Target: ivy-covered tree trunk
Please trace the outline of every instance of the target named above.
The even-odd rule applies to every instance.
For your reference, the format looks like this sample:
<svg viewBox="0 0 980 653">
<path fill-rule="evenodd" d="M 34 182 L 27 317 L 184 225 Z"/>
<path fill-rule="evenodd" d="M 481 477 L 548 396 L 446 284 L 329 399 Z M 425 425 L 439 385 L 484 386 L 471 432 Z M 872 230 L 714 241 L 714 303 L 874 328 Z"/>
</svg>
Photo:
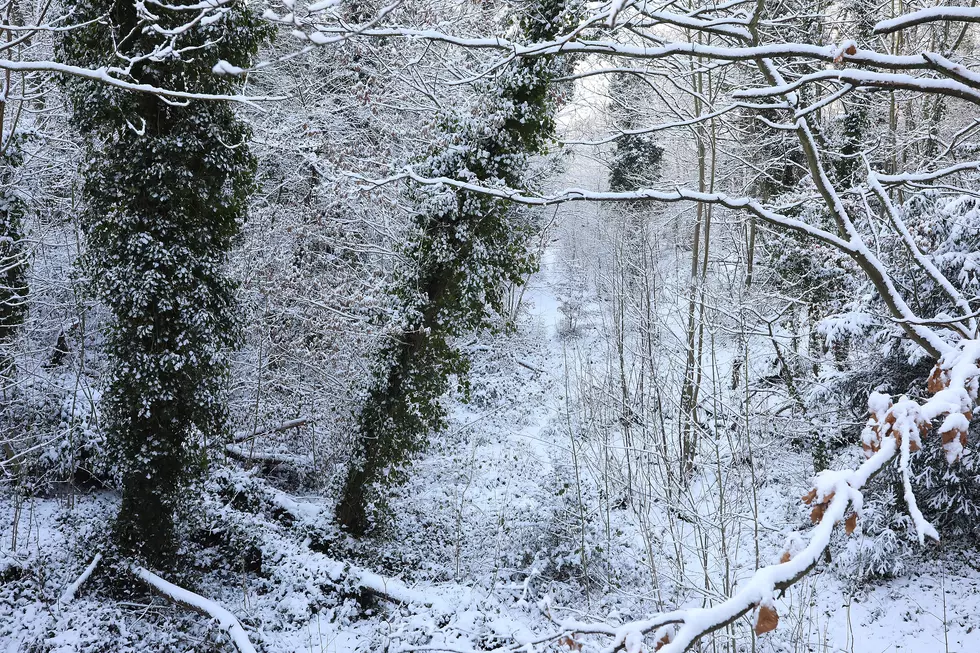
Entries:
<svg viewBox="0 0 980 653">
<path fill-rule="evenodd" d="M 205 460 L 204 445 L 223 434 L 226 412 L 221 392 L 226 372 L 225 350 L 236 342 L 233 287 L 221 269 L 245 216 L 255 163 L 246 146 L 250 132 L 226 102 L 193 100 L 177 103 L 152 95 L 127 93 L 83 81 L 67 81 L 76 123 L 88 139 L 89 165 L 85 173 L 85 208 L 81 217 L 88 243 L 81 263 L 113 315 L 106 339 L 111 371 L 102 404 L 105 428 L 117 457 L 122 483 L 122 503 L 113 536 L 122 553 L 139 557 L 155 567 L 168 564 L 176 550 L 176 518 L 186 486 Z M 216 76 L 211 69 L 223 59 L 246 65 L 269 30 L 241 1 L 217 6 L 211 21 L 204 20 L 180 30 L 200 12 L 186 0 L 153 6 L 153 17 L 128 0 L 82 0 L 72 5 L 78 21 L 108 16 L 81 29 L 70 31 L 61 44 L 61 55 L 70 62 L 92 67 L 128 65 L 133 81 L 163 88 L 209 94 L 235 93 L 236 79 Z"/>
<path fill-rule="evenodd" d="M 454 375 L 465 383 L 468 362 L 452 342 L 458 335 L 485 325 L 501 308 L 506 283 L 521 283 L 535 265 L 527 243 L 532 230 L 527 213 L 507 202 L 460 190 L 426 187 L 413 191 L 418 210 L 414 218 L 415 236 L 405 255 L 416 267 L 403 273 L 397 292 L 406 316 L 399 335 L 379 353 L 373 382 L 358 420 L 358 438 L 336 511 L 336 520 L 349 534 L 362 535 L 372 529 L 374 517 L 386 511 L 385 489 L 404 480 L 404 465 L 425 446 L 430 432 L 444 427 L 445 413 L 439 402 Z M 552 59 L 518 60 L 480 94 L 480 104 L 471 110 L 444 113 L 436 118 L 433 145 L 415 163 L 416 172 L 429 177 L 447 176 L 488 185 L 524 186 L 529 155 L 543 153 L 554 133 L 555 100 L 551 83 L 559 64 Z M 528 4 L 520 18 L 522 31 L 531 42 L 555 37 L 572 15 L 562 0 L 536 0 Z"/>
</svg>

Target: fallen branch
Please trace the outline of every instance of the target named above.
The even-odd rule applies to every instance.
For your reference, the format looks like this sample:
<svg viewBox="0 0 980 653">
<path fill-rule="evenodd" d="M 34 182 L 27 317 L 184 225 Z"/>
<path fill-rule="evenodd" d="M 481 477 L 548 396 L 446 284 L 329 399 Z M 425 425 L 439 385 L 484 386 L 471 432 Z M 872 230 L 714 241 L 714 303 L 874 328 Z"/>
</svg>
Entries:
<svg viewBox="0 0 980 653">
<path fill-rule="evenodd" d="M 521 359 L 516 359 L 517 364 L 530 370 L 539 373 L 543 373 L 544 370 L 529 363 Z"/>
<path fill-rule="evenodd" d="M 225 446 L 226 453 L 232 458 L 244 462 L 259 462 L 273 464 L 284 464 L 300 466 L 305 466 L 314 464 L 311 456 L 296 456 L 288 454 L 253 452 L 247 451 L 243 448 L 235 444 L 230 443 Z"/>
<path fill-rule="evenodd" d="M 171 583 L 142 567 L 134 567 L 133 571 L 137 577 L 162 596 L 174 602 L 194 611 L 217 620 L 221 629 L 226 631 L 240 653 L 257 653 L 238 619 L 231 612 L 212 601 L 192 592 Z"/>
<path fill-rule="evenodd" d="M 291 539 L 298 532 L 309 532 L 309 528 L 323 523 L 323 506 L 297 499 L 252 475 L 229 477 L 229 483 L 242 488 L 249 496 L 248 506 L 261 506 L 256 510 L 242 511 L 222 501 L 216 517 L 222 521 L 234 514 L 245 516 L 247 523 L 254 524 L 258 540 L 257 547 L 263 551 L 275 551 L 278 558 L 295 561 L 298 570 L 291 571 L 280 563 L 269 573 L 286 573 L 284 577 L 277 577 L 276 582 L 291 582 L 291 575 L 302 572 L 321 579 L 321 589 L 333 585 L 341 592 L 357 589 L 393 603 L 426 606 L 442 614 L 451 614 L 458 606 L 435 591 L 410 586 L 400 579 L 380 575 L 369 570 L 328 556 L 313 546 L 310 538 L 304 538 L 301 542 Z M 241 517 L 234 517 L 236 522 L 241 522 Z M 288 528 L 280 530 L 278 523 Z"/>
<path fill-rule="evenodd" d="M 236 444 L 243 442 L 264 434 L 276 432 L 282 432 L 293 428 L 297 428 L 303 426 L 309 422 L 308 418 L 304 417 L 300 417 L 282 423 L 276 426 L 270 427 L 260 427 L 249 433 L 239 433 L 232 437 L 232 442 Z"/>
<path fill-rule="evenodd" d="M 65 605 L 73 601 L 78 590 L 88 579 L 91 575 L 102 558 L 102 553 L 97 553 L 79 577 L 67 587 L 65 591 L 60 598 L 58 602 L 59 605 Z"/>
<path fill-rule="evenodd" d="M 409 587 L 403 582 L 397 579 L 385 577 L 367 570 L 351 567 L 348 572 L 354 579 L 357 587 L 365 591 L 392 602 L 409 605 L 420 605 L 434 609 L 439 612 L 446 614 L 451 612 L 450 605 L 445 602 L 442 597 Z"/>
</svg>

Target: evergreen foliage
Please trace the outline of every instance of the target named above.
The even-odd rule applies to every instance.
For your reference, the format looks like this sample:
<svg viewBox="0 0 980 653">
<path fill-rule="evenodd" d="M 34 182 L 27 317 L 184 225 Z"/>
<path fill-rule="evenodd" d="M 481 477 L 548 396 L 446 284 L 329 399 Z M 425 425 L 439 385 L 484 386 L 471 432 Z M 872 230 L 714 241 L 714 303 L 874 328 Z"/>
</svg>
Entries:
<svg viewBox="0 0 980 653">
<path fill-rule="evenodd" d="M 837 124 L 831 126 L 836 128 L 835 139 L 839 145 L 835 149 L 838 155 L 833 162 L 833 169 L 837 179 L 841 183 L 849 186 L 859 183 L 865 172 L 864 164 L 861 158 L 865 136 L 869 129 L 868 109 L 856 103 L 845 103 L 845 113 L 836 120 Z"/>
<path fill-rule="evenodd" d="M 221 269 L 245 216 L 255 163 L 246 146 L 250 131 L 225 101 L 173 102 L 148 94 L 135 94 L 79 80 L 67 80 L 75 121 L 87 139 L 89 158 L 84 189 L 86 204 L 81 219 L 88 241 L 82 264 L 113 314 L 106 344 L 111 357 L 109 384 L 102 403 L 105 428 L 120 465 L 123 498 L 113 537 L 122 551 L 161 567 L 175 551 L 176 512 L 194 470 L 205 463 L 203 445 L 223 433 L 226 409 L 221 394 L 226 371 L 225 349 L 237 342 L 233 287 Z M 136 82 L 195 93 L 228 94 L 238 89 L 237 79 L 216 76 L 211 69 L 221 59 L 246 65 L 270 30 L 243 2 L 228 3 L 216 8 L 210 18 L 179 30 L 200 11 L 185 0 L 153 7 L 154 17 L 140 4 L 121 0 L 81 0 L 72 6 L 79 20 L 109 16 L 67 33 L 59 48 L 64 60 L 93 68 L 131 61 L 130 75 Z"/>
<path fill-rule="evenodd" d="M 613 99 L 612 116 L 615 128 L 624 132 L 616 141 L 610 162 L 609 183 L 610 190 L 616 192 L 628 191 L 650 186 L 660 178 L 660 170 L 664 152 L 651 134 L 635 134 L 629 132 L 640 127 L 639 118 L 641 105 L 649 101 L 648 91 L 641 81 L 631 74 L 618 74 L 610 78 L 610 94 Z"/>
<path fill-rule="evenodd" d="M 354 536 L 366 533 L 372 526 L 372 516 L 385 508 L 384 488 L 404 480 L 404 465 L 426 445 L 428 432 L 444 427 L 446 414 L 440 402 L 454 376 L 466 387 L 467 360 L 454 344 L 454 339 L 465 332 L 491 325 L 492 316 L 500 313 L 506 283 L 520 284 L 536 265 L 527 243 L 532 230 L 527 213 L 506 201 L 462 190 L 428 186 L 410 191 L 418 210 L 413 219 L 414 235 L 405 250 L 406 258 L 415 264 L 398 278 L 396 294 L 404 316 L 399 333 L 379 353 L 372 383 L 358 419 L 358 438 L 336 513 L 337 522 Z M 431 125 L 432 143 L 414 163 L 415 171 L 426 177 L 449 177 L 490 186 L 525 187 L 529 155 L 544 153 L 555 128 L 555 100 L 551 83 L 560 65 L 550 58 L 517 61 L 478 95 L 479 103 L 468 110 L 442 112 Z M 540 40 L 558 33 L 570 16 L 563 3 L 547 0 L 527 7 L 519 26 L 528 40 Z"/>
<path fill-rule="evenodd" d="M 610 170 L 609 183 L 610 190 L 617 192 L 632 190 L 649 186 L 659 178 L 660 165 L 664 152 L 663 148 L 656 144 L 653 139 L 646 135 L 627 134 L 617 140 L 616 149 Z"/>
</svg>

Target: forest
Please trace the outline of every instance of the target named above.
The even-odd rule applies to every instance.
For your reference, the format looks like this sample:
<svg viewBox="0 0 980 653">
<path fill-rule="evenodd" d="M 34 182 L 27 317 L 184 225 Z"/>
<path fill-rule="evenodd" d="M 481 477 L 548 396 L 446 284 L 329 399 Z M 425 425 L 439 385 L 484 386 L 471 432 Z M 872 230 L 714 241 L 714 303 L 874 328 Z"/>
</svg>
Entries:
<svg viewBox="0 0 980 653">
<path fill-rule="evenodd" d="M 980 653 L 980 425 L 980 58 L 980 6 L 965 0 L 0 0 L 0 653 L 680 653 Z"/>
</svg>

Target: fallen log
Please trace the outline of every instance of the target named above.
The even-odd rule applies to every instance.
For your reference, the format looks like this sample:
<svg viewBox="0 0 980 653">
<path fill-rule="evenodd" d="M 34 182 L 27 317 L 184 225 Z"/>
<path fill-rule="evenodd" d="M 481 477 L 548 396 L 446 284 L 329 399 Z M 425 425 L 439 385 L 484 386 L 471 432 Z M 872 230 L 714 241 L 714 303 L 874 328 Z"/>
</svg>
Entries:
<svg viewBox="0 0 980 653">
<path fill-rule="evenodd" d="M 308 423 L 309 419 L 305 417 L 300 417 L 283 422 L 279 425 L 268 427 L 260 427 L 249 433 L 239 433 L 233 436 L 232 443 L 237 444 L 268 433 L 281 432 L 294 428 L 301 427 Z"/>
<path fill-rule="evenodd" d="M 133 567 L 134 574 L 156 592 L 165 598 L 184 607 L 214 619 L 218 622 L 220 628 L 227 632 L 232 641 L 240 653 L 257 653 L 240 622 L 232 613 L 215 602 L 171 583 L 142 567 Z"/>
<path fill-rule="evenodd" d="M 284 464 L 300 466 L 313 465 L 313 460 L 311 456 L 296 456 L 288 454 L 256 452 L 257 451 L 246 451 L 244 448 L 232 443 L 225 445 L 225 450 L 228 456 L 242 462 L 258 462 L 272 464 Z"/>
<path fill-rule="evenodd" d="M 86 582 L 93 572 L 100 561 L 102 557 L 102 553 L 96 553 L 90 563 L 78 578 L 67 587 L 65 591 L 59 599 L 58 604 L 65 605 L 74 600 L 76 594 L 81 585 Z"/>
</svg>

